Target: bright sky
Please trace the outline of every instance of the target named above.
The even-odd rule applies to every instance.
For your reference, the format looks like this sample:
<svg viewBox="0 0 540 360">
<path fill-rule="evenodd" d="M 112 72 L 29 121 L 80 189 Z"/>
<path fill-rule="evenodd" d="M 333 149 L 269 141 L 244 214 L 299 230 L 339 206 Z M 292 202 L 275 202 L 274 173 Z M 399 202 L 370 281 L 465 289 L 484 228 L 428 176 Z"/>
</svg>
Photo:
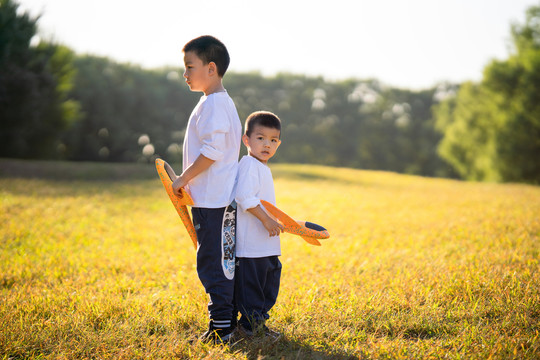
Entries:
<svg viewBox="0 0 540 360">
<path fill-rule="evenodd" d="M 504 59 L 508 57 L 510 40 L 510 23 L 515 22 L 524 23 L 526 9 L 532 5 L 540 5 L 537 1 L 524 0 L 286 0 L 259 1 L 255 0 L 151 0 L 16 0 L 24 10 L 29 10 L 32 15 L 43 14 L 38 23 L 42 37 L 65 44 L 80 54 L 88 53 L 152 68 L 168 65 L 183 67 L 181 48 L 188 41 L 197 36 L 207 34 L 214 35 L 224 42 L 231 55 L 230 69 L 239 72 L 256 70 L 267 76 L 282 72 L 322 76 L 327 80 L 350 78 L 375 78 L 391 86 L 414 89 L 430 87 L 441 81 L 461 82 L 467 80 L 480 80 L 484 66 L 493 58 Z"/>
</svg>

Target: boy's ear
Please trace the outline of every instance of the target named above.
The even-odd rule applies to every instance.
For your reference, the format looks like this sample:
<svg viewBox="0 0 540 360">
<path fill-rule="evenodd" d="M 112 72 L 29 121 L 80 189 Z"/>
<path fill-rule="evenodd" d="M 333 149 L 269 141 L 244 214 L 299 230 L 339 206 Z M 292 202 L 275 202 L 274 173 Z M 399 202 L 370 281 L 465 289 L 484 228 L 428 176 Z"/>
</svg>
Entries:
<svg viewBox="0 0 540 360">
<path fill-rule="evenodd" d="M 208 67 L 209 74 L 212 75 L 217 74 L 217 65 L 213 62 L 209 62 Z"/>
<path fill-rule="evenodd" d="M 245 133 L 242 137 L 243 144 L 247 147 L 248 147 L 248 137 Z"/>
</svg>

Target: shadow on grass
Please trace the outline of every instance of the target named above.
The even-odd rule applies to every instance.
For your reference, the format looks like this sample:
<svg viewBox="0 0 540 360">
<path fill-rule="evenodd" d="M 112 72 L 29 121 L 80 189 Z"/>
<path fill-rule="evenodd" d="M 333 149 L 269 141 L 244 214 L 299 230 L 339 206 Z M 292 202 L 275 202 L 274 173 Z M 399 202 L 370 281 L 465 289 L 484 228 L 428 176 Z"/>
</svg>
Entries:
<svg viewBox="0 0 540 360">
<path fill-rule="evenodd" d="M 120 163 L 71 162 L 63 161 L 40 161 L 32 160 L 0 159 L 0 178 L 13 178 L 40 179 L 60 181 L 121 181 L 140 180 L 157 179 L 158 177 L 154 164 Z"/>
<path fill-rule="evenodd" d="M 247 359 L 254 360 L 262 358 L 267 359 L 329 359 L 342 360 L 357 359 L 357 357 L 339 350 L 339 349 L 326 350 L 316 349 L 309 345 L 287 337 L 282 334 L 277 340 L 265 338 L 243 338 L 231 346 L 231 351 L 235 353 L 242 353 Z"/>
<path fill-rule="evenodd" d="M 64 181 L 117 181 L 158 179 L 154 163 L 121 163 L 99 162 L 79 162 L 11 159 L 0 158 L 0 178 L 14 178 L 37 179 Z M 334 172 L 329 173 L 331 168 L 319 167 L 313 167 L 305 165 L 276 164 L 273 168 L 274 176 L 303 181 L 321 181 L 336 180 Z M 181 165 L 177 163 L 171 164 L 177 173 L 181 173 Z"/>
<path fill-rule="evenodd" d="M 122 163 L 100 162 L 55 161 L 37 160 L 27 160 L 0 158 L 0 178 L 9 178 L 36 179 L 59 181 L 127 181 L 154 180 L 158 178 L 154 163 Z M 320 165 L 296 164 L 279 164 L 272 164 L 272 171 L 275 179 L 279 178 L 309 182 L 336 182 L 348 185 L 357 185 L 366 186 L 373 185 L 373 180 L 368 181 L 354 169 L 338 168 Z M 181 163 L 170 163 L 177 174 L 181 173 Z M 384 173 L 386 176 L 391 173 Z"/>
</svg>

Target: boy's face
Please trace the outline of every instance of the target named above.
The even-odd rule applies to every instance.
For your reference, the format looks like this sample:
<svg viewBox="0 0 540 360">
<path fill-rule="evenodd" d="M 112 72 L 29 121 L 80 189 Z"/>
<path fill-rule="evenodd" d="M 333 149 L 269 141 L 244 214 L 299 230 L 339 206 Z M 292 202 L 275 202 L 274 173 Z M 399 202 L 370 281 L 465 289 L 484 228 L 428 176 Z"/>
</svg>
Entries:
<svg viewBox="0 0 540 360">
<path fill-rule="evenodd" d="M 198 57 L 196 53 L 192 51 L 189 51 L 184 54 L 185 71 L 183 75 L 191 91 L 198 92 L 196 91 L 201 91 L 206 93 L 210 85 L 210 64 L 204 64 L 202 60 Z"/>
<path fill-rule="evenodd" d="M 245 146 L 247 147 L 249 154 L 265 164 L 272 157 L 273 157 L 281 142 L 279 138 L 280 136 L 280 130 L 259 125 L 256 125 L 251 133 L 249 137 L 244 134 L 242 138 Z"/>
</svg>

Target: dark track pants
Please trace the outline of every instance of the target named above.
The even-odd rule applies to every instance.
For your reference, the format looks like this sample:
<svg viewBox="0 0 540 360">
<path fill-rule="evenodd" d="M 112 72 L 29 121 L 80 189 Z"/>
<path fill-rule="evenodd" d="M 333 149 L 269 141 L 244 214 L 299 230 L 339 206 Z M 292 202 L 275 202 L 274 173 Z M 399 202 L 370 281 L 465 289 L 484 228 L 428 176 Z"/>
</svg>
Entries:
<svg viewBox="0 0 540 360">
<path fill-rule="evenodd" d="M 225 208 L 212 209 L 204 208 L 192 208 L 193 221 L 197 234 L 198 243 L 197 256 L 197 271 L 199 278 L 210 298 L 208 306 L 209 317 L 221 328 L 230 327 L 233 314 L 233 307 L 235 260 L 236 203 L 232 204 Z"/>
<path fill-rule="evenodd" d="M 237 265 L 235 277 L 235 301 L 237 309 L 242 315 L 239 322 L 243 327 L 252 330 L 252 324 L 264 323 L 269 317 L 268 312 L 273 307 L 276 302 L 279 290 L 282 265 L 277 255 L 268 257 L 256 258 L 237 258 Z"/>
</svg>

